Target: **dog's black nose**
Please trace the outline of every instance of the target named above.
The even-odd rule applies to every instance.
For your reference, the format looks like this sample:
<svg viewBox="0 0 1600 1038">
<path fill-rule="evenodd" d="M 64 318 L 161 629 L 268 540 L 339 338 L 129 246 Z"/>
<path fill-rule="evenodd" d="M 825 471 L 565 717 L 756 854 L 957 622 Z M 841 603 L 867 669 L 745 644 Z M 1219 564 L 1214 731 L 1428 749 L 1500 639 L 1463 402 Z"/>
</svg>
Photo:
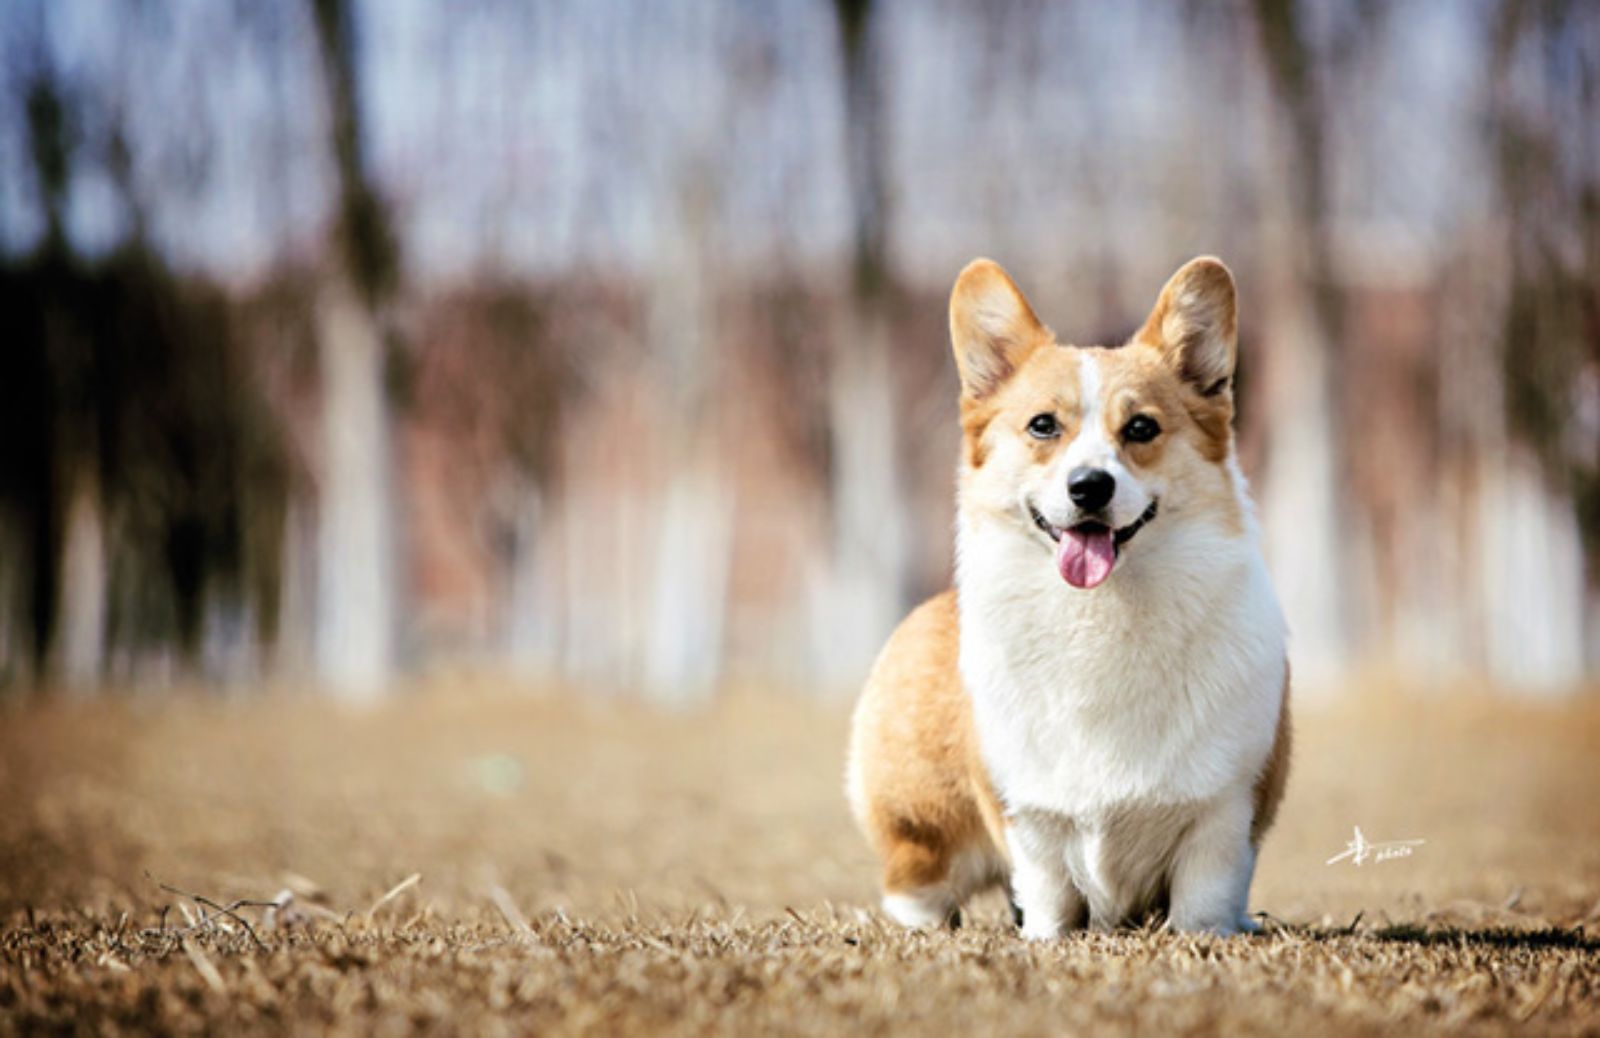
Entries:
<svg viewBox="0 0 1600 1038">
<path fill-rule="evenodd" d="M 1080 467 L 1070 471 L 1068 479 L 1068 488 L 1071 499 L 1078 507 L 1086 511 L 1097 511 L 1105 507 L 1112 499 L 1116 486 L 1114 477 L 1104 469 Z"/>
</svg>

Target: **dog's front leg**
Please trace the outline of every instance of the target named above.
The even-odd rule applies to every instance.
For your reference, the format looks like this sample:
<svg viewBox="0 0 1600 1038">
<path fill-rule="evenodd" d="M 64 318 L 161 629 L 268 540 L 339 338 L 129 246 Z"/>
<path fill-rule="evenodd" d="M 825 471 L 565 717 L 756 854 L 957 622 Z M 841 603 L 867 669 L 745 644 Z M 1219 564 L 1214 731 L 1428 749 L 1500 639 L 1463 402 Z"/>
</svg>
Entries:
<svg viewBox="0 0 1600 1038">
<path fill-rule="evenodd" d="M 1250 840 L 1251 802 L 1249 792 L 1228 795 L 1204 809 L 1178 847 L 1172 872 L 1169 924 L 1173 929 L 1188 932 L 1202 931 L 1226 935 L 1258 928 L 1246 914 L 1249 889 L 1255 865 L 1256 851 Z"/>
<path fill-rule="evenodd" d="M 1055 827 L 1024 821 L 1013 821 L 1007 831 L 1007 842 L 1012 864 L 1012 890 L 1021 915 L 1021 934 L 1029 940 L 1048 940 L 1062 936 L 1067 930 L 1084 925 L 1087 904 L 1071 881 L 1066 867 L 1064 843 Z"/>
</svg>

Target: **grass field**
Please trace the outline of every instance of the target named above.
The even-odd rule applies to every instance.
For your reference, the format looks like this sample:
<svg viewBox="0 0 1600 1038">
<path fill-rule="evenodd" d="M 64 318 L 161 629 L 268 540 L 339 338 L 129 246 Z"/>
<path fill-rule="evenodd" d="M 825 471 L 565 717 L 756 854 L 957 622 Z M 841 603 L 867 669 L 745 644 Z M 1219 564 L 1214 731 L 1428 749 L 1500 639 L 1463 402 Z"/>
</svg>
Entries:
<svg viewBox="0 0 1600 1038">
<path fill-rule="evenodd" d="M 1266 842 L 1252 905 L 1270 914 L 1265 935 L 1217 941 L 1152 932 L 1078 935 L 1052 945 L 1026 945 L 1011 933 L 999 898 L 978 906 L 960 933 L 899 933 L 875 913 L 874 864 L 850 824 L 840 791 L 846 708 L 778 697 L 737 697 L 693 716 L 484 689 L 432 687 L 359 717 L 289 694 L 234 701 L 185 698 L 0 710 L 0 1032 L 284 1030 L 665 1033 L 1032 1033 L 1215 1030 L 1306 1035 L 1352 1031 L 1600 1033 L 1600 696 L 1556 708 L 1483 699 L 1361 695 L 1298 710 L 1296 762 L 1280 824 Z M 1425 839 L 1409 858 L 1330 865 L 1359 824 L 1369 840 Z M 220 916 L 200 902 L 267 901 L 291 891 L 284 911 L 244 904 Z"/>
</svg>

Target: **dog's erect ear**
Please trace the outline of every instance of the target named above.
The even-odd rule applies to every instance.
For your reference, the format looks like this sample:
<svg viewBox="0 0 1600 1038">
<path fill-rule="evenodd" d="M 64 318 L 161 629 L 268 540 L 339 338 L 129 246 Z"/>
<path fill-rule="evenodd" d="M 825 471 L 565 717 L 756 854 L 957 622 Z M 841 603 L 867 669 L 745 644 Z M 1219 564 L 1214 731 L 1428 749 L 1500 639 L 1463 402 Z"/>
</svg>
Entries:
<svg viewBox="0 0 1600 1038">
<path fill-rule="evenodd" d="M 1235 367 L 1237 348 L 1237 320 L 1235 283 L 1229 269 L 1215 257 L 1203 256 L 1186 263 L 1170 279 L 1137 337 L 1159 347 L 1182 377 L 1204 395 L 1211 396 L 1228 390 Z"/>
<path fill-rule="evenodd" d="M 989 394 L 1005 381 L 1034 349 L 1050 341 L 1051 333 L 1037 318 L 1022 293 L 999 265 L 989 259 L 977 259 L 968 264 L 958 277 L 951 295 L 949 316 L 952 343 L 964 395 L 977 400 Z"/>
</svg>

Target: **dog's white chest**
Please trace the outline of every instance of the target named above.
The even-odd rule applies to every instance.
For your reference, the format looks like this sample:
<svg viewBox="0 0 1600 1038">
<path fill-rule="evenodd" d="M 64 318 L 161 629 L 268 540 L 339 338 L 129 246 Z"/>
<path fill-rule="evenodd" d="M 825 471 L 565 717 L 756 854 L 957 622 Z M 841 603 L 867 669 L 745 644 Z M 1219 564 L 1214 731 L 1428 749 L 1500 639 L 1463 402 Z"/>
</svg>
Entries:
<svg viewBox="0 0 1600 1038">
<path fill-rule="evenodd" d="M 1284 673 L 1284 629 L 1263 565 L 1248 542 L 1231 551 L 1171 539 L 1101 588 L 1085 592 L 1066 587 L 1027 544 L 963 542 L 961 670 L 973 700 L 983 753 L 1008 811 L 1045 811 L 1084 821 L 1131 810 L 1204 802 L 1253 779 L 1273 740 Z"/>
</svg>

